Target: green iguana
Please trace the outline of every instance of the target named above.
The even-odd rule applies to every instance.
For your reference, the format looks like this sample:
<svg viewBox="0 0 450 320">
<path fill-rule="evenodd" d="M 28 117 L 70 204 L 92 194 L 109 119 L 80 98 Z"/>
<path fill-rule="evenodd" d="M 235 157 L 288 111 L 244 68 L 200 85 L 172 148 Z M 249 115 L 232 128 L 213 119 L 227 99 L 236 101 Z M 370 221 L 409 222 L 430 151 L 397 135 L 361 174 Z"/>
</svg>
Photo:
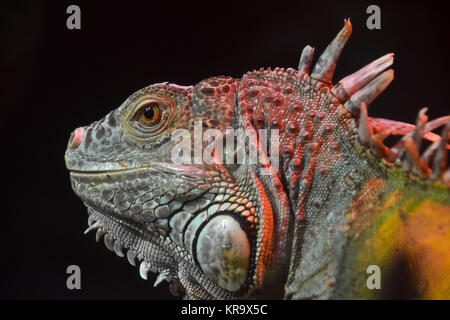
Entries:
<svg viewBox="0 0 450 320">
<path fill-rule="evenodd" d="M 450 126 L 450 115 L 427 122 L 426 107 L 419 112 L 416 125 L 368 116 L 367 107 L 393 80 L 394 72 L 386 69 L 393 63 L 393 54 L 387 54 L 333 85 L 332 78 L 338 58 L 353 29 L 349 20 L 345 20 L 345 25 L 311 69 L 315 49 L 307 45 L 302 52 L 298 69 L 268 68 L 248 72 L 240 79 L 224 76 L 208 78 L 193 86 L 182 86 L 166 83 L 154 84 L 134 93 L 121 106 L 93 124 L 76 129 L 69 140 L 65 158 L 73 189 L 89 209 L 89 230 L 97 230 L 97 241 L 103 236 L 107 248 L 128 259 L 133 266 L 138 261 L 141 276 L 146 280 L 148 271 L 159 273 L 155 285 L 164 280 L 169 282 L 172 293 L 194 299 L 307 299 L 388 298 L 395 288 L 408 286 L 404 298 L 450 299 L 450 171 L 448 167 L 447 154 Z M 380 268 L 381 289 L 368 288 L 369 266 Z M 235 143 L 236 135 L 222 148 L 210 144 L 233 134 L 233 128 L 246 136 L 246 143 Z M 388 147 L 382 142 L 390 135 L 402 136 L 394 146 Z M 239 159 L 240 151 L 247 155 L 252 149 L 258 153 L 257 162 L 250 162 L 250 156 Z M 431 131 L 444 125 L 441 137 Z M 173 161 L 173 156 L 181 154 L 185 162 Z M 195 148 L 208 155 L 210 161 L 205 161 Z M 425 150 L 424 140 L 431 141 Z"/>
</svg>

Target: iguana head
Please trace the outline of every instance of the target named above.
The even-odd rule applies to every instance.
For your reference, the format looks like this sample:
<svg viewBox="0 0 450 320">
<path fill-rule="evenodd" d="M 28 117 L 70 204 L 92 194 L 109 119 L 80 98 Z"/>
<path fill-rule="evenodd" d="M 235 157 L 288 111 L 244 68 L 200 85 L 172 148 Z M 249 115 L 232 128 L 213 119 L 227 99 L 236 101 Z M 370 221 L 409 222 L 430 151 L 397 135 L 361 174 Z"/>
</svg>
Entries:
<svg viewBox="0 0 450 320">
<path fill-rule="evenodd" d="M 410 170 L 429 178 L 430 174 L 415 157 L 414 145 L 419 139 L 411 134 L 395 149 L 387 149 L 381 141 L 396 128 L 398 135 L 414 129 L 406 125 L 367 117 L 367 105 L 390 84 L 393 78 L 392 70 L 384 71 L 393 63 L 393 55 L 389 54 L 375 61 L 333 86 L 331 81 L 337 59 L 351 32 L 351 23 L 346 21 L 345 26 L 321 56 L 309 76 L 314 50 L 308 45 L 303 52 L 298 70 L 271 69 L 249 72 L 240 80 L 222 76 L 207 79 L 194 86 L 185 87 L 167 83 L 151 85 L 131 95 L 121 106 L 93 124 L 75 130 L 70 138 L 65 157 L 73 189 L 87 206 L 89 215 L 89 230 L 97 229 L 97 241 L 103 236 L 106 246 L 120 256 L 126 255 L 132 266 L 138 259 L 141 276 L 146 279 L 148 271 L 159 273 L 155 285 L 164 280 L 170 281 L 173 294 L 186 293 L 189 298 L 216 299 L 282 297 L 288 270 L 299 262 L 290 254 L 291 250 L 301 250 L 301 245 L 292 241 L 293 227 L 304 225 L 309 212 L 319 212 L 327 200 L 332 186 L 347 176 L 337 175 L 351 167 L 350 161 L 359 157 L 363 163 L 393 162 L 409 153 Z M 226 144 L 224 139 L 230 135 L 229 129 L 240 129 L 250 138 L 247 144 Z M 233 161 L 228 164 L 225 159 L 237 159 L 240 151 L 249 152 L 253 147 L 260 157 L 257 163 Z M 449 120 L 444 118 L 426 128 L 420 123 L 420 137 Z M 444 179 L 442 170 L 436 168 L 434 180 Z M 436 143 L 433 152 L 446 149 L 445 143 Z M 348 198 L 353 196 L 357 186 L 357 182 L 349 187 Z M 221 148 L 209 147 L 215 139 L 223 143 Z M 418 120 L 424 123 L 423 112 Z"/>
<path fill-rule="evenodd" d="M 72 188 L 88 207 L 90 229 L 97 229 L 97 240 L 103 235 L 107 247 L 123 257 L 125 253 L 133 266 L 136 258 L 140 261 L 140 275 L 146 279 L 148 271 L 160 273 L 157 282 L 165 279 L 170 282 L 174 294 L 184 287 L 190 297 L 207 298 L 233 298 L 242 293 L 249 274 L 248 269 L 251 263 L 250 234 L 256 227 L 240 214 L 244 210 L 247 215 L 254 209 L 245 192 L 236 186 L 226 169 L 220 165 L 200 163 L 184 164 L 173 163 L 172 154 L 179 141 L 174 135 L 178 132 L 189 134 L 194 133 L 194 129 L 230 127 L 234 114 L 234 105 L 238 81 L 229 77 L 217 77 L 204 81 L 194 87 L 186 87 L 165 83 L 152 85 L 134 93 L 118 108 L 102 119 L 86 127 L 76 129 L 70 139 L 66 155 L 66 163 L 71 173 Z M 194 140 L 189 136 L 188 150 L 194 149 Z"/>
</svg>

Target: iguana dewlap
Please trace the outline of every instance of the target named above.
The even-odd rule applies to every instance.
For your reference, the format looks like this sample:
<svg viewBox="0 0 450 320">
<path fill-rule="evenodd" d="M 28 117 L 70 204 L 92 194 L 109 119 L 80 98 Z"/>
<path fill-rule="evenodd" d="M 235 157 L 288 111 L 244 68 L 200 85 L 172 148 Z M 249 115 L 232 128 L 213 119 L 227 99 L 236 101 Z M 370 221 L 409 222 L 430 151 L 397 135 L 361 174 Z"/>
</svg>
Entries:
<svg viewBox="0 0 450 320">
<path fill-rule="evenodd" d="M 132 265 L 139 263 L 140 274 L 145 280 L 149 271 L 159 274 L 155 285 L 164 280 L 170 282 L 171 292 L 195 299 L 284 298 L 294 299 L 329 298 L 389 298 L 397 288 L 408 288 L 402 291 L 404 298 L 450 298 L 450 171 L 448 167 L 447 154 L 450 126 L 450 115 L 428 122 L 425 108 L 419 112 L 416 125 L 368 117 L 367 107 L 393 80 L 393 70 L 387 69 L 393 62 L 393 54 L 388 54 L 332 85 L 332 79 L 337 60 L 351 33 L 351 22 L 346 19 L 344 27 L 326 49 L 312 68 L 314 49 L 308 46 L 302 52 L 298 70 L 277 68 L 247 72 L 240 80 L 225 76 L 213 77 L 187 87 L 164 83 L 149 86 L 134 93 L 118 108 L 91 125 L 77 129 L 72 133 L 65 156 L 73 189 L 89 209 L 89 230 L 97 230 L 96 241 L 103 236 L 107 248 L 128 259 Z M 232 143 L 212 151 L 208 162 L 197 151 L 206 151 L 211 139 L 224 138 L 232 132 L 252 136 L 247 144 Z M 370 290 L 367 285 L 367 268 L 372 265 L 380 266 L 381 274 L 381 289 Z M 256 150 L 260 158 L 256 164 L 248 160 L 236 161 L 238 154 Z M 400 142 L 389 148 L 382 143 L 390 135 L 402 135 Z M 173 161 L 174 153 L 187 156 L 183 163 Z M 441 137 L 431 131 L 445 125 Z M 187 140 L 181 136 L 173 138 L 181 132 L 195 138 Z M 422 144 L 424 139 L 432 142 L 423 152 Z M 204 132 L 214 133 L 208 137 L 202 136 Z"/>
</svg>

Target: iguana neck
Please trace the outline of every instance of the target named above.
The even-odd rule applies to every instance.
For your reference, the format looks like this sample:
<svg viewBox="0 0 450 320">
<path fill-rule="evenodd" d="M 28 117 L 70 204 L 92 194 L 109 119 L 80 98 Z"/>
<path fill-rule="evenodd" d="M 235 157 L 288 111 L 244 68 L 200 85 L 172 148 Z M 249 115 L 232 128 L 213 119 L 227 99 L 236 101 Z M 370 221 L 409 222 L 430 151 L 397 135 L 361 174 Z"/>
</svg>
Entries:
<svg viewBox="0 0 450 320">
<path fill-rule="evenodd" d="M 386 170 L 381 161 L 370 154 L 360 155 L 366 150 L 359 144 L 358 137 L 352 129 L 356 127 L 353 119 L 349 117 L 345 109 L 338 107 L 338 111 L 329 117 L 336 115 L 336 119 L 330 119 L 328 123 L 341 123 L 340 130 L 331 130 L 330 134 L 317 135 L 309 142 L 304 144 L 303 164 L 302 172 L 298 176 L 303 178 L 297 184 L 292 178 L 288 180 L 290 199 L 295 217 L 294 221 L 293 240 L 289 274 L 286 286 L 285 297 L 297 299 L 314 298 L 328 298 L 332 293 L 334 284 L 338 277 L 339 267 L 344 256 L 348 238 L 348 214 L 355 198 L 361 192 L 361 188 L 373 177 L 381 177 L 386 175 Z M 285 173 L 286 177 L 292 177 L 289 166 Z"/>
<path fill-rule="evenodd" d="M 330 87 L 322 82 L 312 79 L 306 74 L 296 75 L 289 70 L 281 71 L 273 73 L 262 71 L 248 73 L 240 83 L 236 114 L 237 122 L 247 133 L 252 130 L 259 132 L 264 129 L 268 129 L 270 145 L 267 149 L 267 156 L 273 160 L 273 154 L 280 154 L 278 166 L 271 163 L 272 172 L 269 177 L 256 171 L 271 202 L 274 220 L 274 241 L 279 245 L 273 249 L 278 256 L 289 255 L 289 271 L 286 283 L 286 295 L 289 296 L 289 288 L 298 271 L 308 276 L 331 261 L 336 269 L 344 247 L 346 236 L 340 228 L 353 198 L 363 181 L 370 176 L 370 164 L 362 162 L 354 150 L 358 137 L 354 117 L 329 93 Z M 278 146 L 274 148 L 272 137 L 273 129 L 278 130 Z M 337 236 L 339 244 L 332 244 L 329 250 L 325 242 Z M 259 135 L 258 146 L 260 155 L 265 153 L 261 146 L 262 136 Z M 291 290 L 297 292 L 305 292 L 296 285 Z M 307 265 L 303 266 L 303 261 L 316 261 Z M 278 86 L 273 85 L 273 81 L 280 82 Z M 326 219 L 333 220 L 325 223 Z"/>
</svg>

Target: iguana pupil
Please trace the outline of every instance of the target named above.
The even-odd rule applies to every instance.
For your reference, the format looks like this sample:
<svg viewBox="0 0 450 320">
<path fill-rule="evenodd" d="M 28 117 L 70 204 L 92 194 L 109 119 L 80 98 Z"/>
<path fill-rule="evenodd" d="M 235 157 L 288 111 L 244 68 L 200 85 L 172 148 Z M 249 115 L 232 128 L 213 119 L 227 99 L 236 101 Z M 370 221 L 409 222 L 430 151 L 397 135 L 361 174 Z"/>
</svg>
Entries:
<svg viewBox="0 0 450 320">
<path fill-rule="evenodd" d="M 152 120 L 155 114 L 154 107 L 155 106 L 146 106 L 145 109 L 144 113 L 145 117 L 149 120 Z"/>
<path fill-rule="evenodd" d="M 161 117 L 161 110 L 158 102 L 153 101 L 155 102 L 150 102 L 145 104 L 141 109 L 142 111 L 143 109 L 142 116 L 142 121 L 144 125 L 148 125 L 150 126 L 154 125 L 158 123 Z"/>
</svg>

